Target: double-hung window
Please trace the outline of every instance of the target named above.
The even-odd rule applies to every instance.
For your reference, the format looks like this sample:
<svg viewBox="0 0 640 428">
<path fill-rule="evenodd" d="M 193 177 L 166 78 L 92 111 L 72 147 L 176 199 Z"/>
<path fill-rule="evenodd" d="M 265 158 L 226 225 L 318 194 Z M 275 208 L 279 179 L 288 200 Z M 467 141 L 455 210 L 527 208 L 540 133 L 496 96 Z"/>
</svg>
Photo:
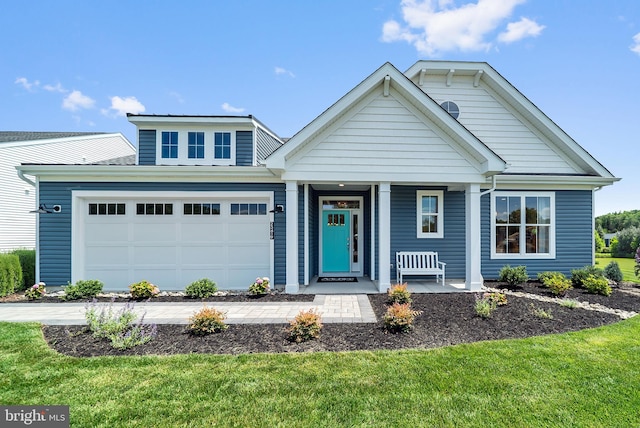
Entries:
<svg viewBox="0 0 640 428">
<path fill-rule="evenodd" d="M 417 193 L 417 238 L 444 238 L 443 191 L 435 191 L 419 190 Z"/>
<path fill-rule="evenodd" d="M 231 159 L 231 132 L 214 132 L 214 159 L 221 159 L 219 160 L 227 159 Z"/>
<path fill-rule="evenodd" d="M 551 192 L 493 192 L 491 201 L 492 225 L 492 258 L 555 258 L 555 195 Z"/>
<path fill-rule="evenodd" d="M 204 132 L 188 132 L 188 159 L 204 159 L 205 147 L 204 136 Z"/>
<path fill-rule="evenodd" d="M 162 158 L 167 159 L 178 159 L 178 132 L 174 131 L 163 131 L 161 136 L 161 140 Z"/>
</svg>

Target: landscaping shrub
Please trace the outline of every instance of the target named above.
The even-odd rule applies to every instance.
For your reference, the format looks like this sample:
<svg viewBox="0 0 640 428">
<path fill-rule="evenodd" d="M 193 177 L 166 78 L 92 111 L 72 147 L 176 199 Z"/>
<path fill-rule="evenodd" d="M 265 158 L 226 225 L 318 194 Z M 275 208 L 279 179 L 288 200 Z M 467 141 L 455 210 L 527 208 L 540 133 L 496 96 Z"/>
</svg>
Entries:
<svg viewBox="0 0 640 428">
<path fill-rule="evenodd" d="M 131 284 L 129 287 L 130 293 L 133 298 L 138 300 L 156 297 L 160 292 L 159 288 L 151 283 L 145 280 L 139 282 Z"/>
<path fill-rule="evenodd" d="M 113 305 L 113 301 L 107 305 L 98 306 L 95 300 L 92 303 L 86 306 L 85 319 L 89 328 L 95 337 L 109 339 L 113 347 L 119 349 L 126 349 L 149 342 L 156 336 L 157 328 L 156 324 L 144 324 L 144 313 L 138 322 L 135 322 L 138 317 L 134 311 L 134 303 L 126 303 L 120 310 L 114 312 Z"/>
<path fill-rule="evenodd" d="M 585 266 L 579 269 L 575 269 L 571 271 L 571 282 L 574 287 L 583 287 L 584 282 L 587 277 L 591 275 L 604 278 L 604 274 L 602 270 L 594 266 Z"/>
<path fill-rule="evenodd" d="M 35 250 L 22 249 L 13 250 L 10 254 L 18 256 L 22 271 L 23 281 L 20 287 L 14 291 L 19 291 L 26 290 L 30 286 L 35 283 Z"/>
<path fill-rule="evenodd" d="M 612 292 L 612 290 L 606 278 L 601 276 L 589 275 L 584 279 L 583 284 L 584 288 L 586 288 L 589 293 L 600 294 L 605 296 L 609 296 Z"/>
<path fill-rule="evenodd" d="M 228 328 L 224 321 L 226 318 L 226 312 L 205 306 L 199 311 L 195 313 L 189 320 L 188 330 L 190 334 L 203 336 L 208 334 L 220 332 Z"/>
<path fill-rule="evenodd" d="M 616 261 L 611 261 L 604 269 L 604 273 L 605 277 L 617 283 L 623 281 L 623 275 L 621 269 Z"/>
<path fill-rule="evenodd" d="M 560 272 L 554 271 L 543 271 L 545 272 L 540 272 L 537 274 L 537 278 L 540 282 L 544 284 L 545 279 L 558 275 L 564 275 Z"/>
<path fill-rule="evenodd" d="M 496 309 L 497 305 L 494 301 L 488 298 L 484 297 L 481 298 L 476 295 L 476 299 L 474 307 L 476 314 L 482 318 L 487 318 L 491 317 L 492 313 Z"/>
<path fill-rule="evenodd" d="M 100 280 L 79 280 L 74 284 L 70 284 L 63 288 L 65 294 L 59 297 L 66 301 L 79 299 L 92 298 L 101 293 L 104 285 Z"/>
<path fill-rule="evenodd" d="M 499 275 L 499 281 L 506 282 L 509 286 L 513 287 L 526 282 L 529 278 L 526 271 L 526 266 L 521 266 L 511 267 L 510 265 L 506 265 L 500 270 Z"/>
<path fill-rule="evenodd" d="M 388 290 L 388 295 L 390 303 L 398 303 L 402 304 L 407 303 L 411 303 L 412 299 L 411 298 L 411 294 L 407 288 L 407 283 L 403 284 L 396 284 L 391 286 Z"/>
<path fill-rule="evenodd" d="M 488 299 L 489 301 L 494 303 L 497 306 L 503 306 L 507 304 L 507 298 L 505 294 L 497 292 L 493 292 L 491 293 L 484 293 L 483 296 L 484 299 Z"/>
<path fill-rule="evenodd" d="M 0 254 L 0 297 L 11 294 L 23 287 L 23 279 L 21 266 L 18 255 L 12 254 Z"/>
<path fill-rule="evenodd" d="M 248 292 L 252 295 L 263 295 L 268 293 L 270 289 L 270 281 L 268 277 L 264 277 L 262 278 L 258 277 L 249 287 Z"/>
<path fill-rule="evenodd" d="M 42 298 L 46 293 L 46 285 L 43 281 L 39 283 L 35 284 L 28 288 L 25 292 L 25 296 L 30 300 L 34 300 Z"/>
<path fill-rule="evenodd" d="M 288 329 L 289 335 L 289 340 L 294 341 L 298 343 L 318 338 L 322 329 L 321 316 L 313 309 L 306 311 L 300 311 L 292 321 L 290 321 L 290 325 Z"/>
<path fill-rule="evenodd" d="M 545 310 L 541 308 L 536 307 L 532 302 L 530 306 L 532 312 L 536 317 L 546 319 L 553 319 L 552 311 L 550 310 Z"/>
<path fill-rule="evenodd" d="M 414 319 L 423 312 L 419 311 L 414 311 L 409 303 L 402 304 L 398 303 L 393 303 L 387 310 L 383 317 L 384 325 L 387 330 L 393 332 L 408 332 L 413 326 Z"/>
<path fill-rule="evenodd" d="M 569 299 L 565 298 L 560 301 L 560 305 L 567 308 L 574 309 L 578 307 L 579 303 L 578 301 L 573 299 Z"/>
<path fill-rule="evenodd" d="M 217 287 L 216 283 L 211 280 L 207 278 L 203 278 L 195 281 L 188 285 L 185 289 L 185 293 L 187 297 L 194 298 L 207 298 L 215 294 Z"/>
<path fill-rule="evenodd" d="M 565 295 L 567 291 L 573 288 L 571 281 L 563 274 L 559 272 L 550 272 L 551 275 L 544 275 L 543 285 L 550 289 L 550 290 L 554 295 L 559 296 Z"/>
</svg>

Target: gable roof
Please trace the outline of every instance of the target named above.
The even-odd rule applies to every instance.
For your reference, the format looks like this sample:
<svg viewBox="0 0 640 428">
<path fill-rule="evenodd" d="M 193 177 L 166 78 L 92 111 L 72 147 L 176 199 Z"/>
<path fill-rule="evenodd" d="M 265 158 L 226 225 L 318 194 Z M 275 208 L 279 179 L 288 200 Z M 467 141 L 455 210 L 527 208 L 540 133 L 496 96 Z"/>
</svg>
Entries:
<svg viewBox="0 0 640 428">
<path fill-rule="evenodd" d="M 287 171 L 296 160 L 296 155 L 320 143 L 320 136 L 335 123 L 349 115 L 354 115 L 353 108 L 382 87 L 385 98 L 393 90 L 422 121 L 437 129 L 439 138 L 444 140 L 476 169 L 477 177 L 485 177 L 504 171 L 505 162 L 461 124 L 452 117 L 432 99 L 390 63 L 386 63 L 369 76 L 294 136 L 284 145 L 267 158 L 266 164 L 268 168 Z"/>
<path fill-rule="evenodd" d="M 453 76 L 469 76 L 474 79 L 473 86 L 484 85 L 503 100 L 503 104 L 514 111 L 539 133 L 544 137 L 546 142 L 552 145 L 555 150 L 571 162 L 584 175 L 601 177 L 613 181 L 617 180 L 609 171 L 526 97 L 492 67 L 487 62 L 470 62 L 421 60 L 417 62 L 406 71 L 405 75 L 414 81 L 421 81 L 424 75 L 441 75 L 447 79 L 447 86 Z M 504 173 L 509 175 L 509 170 Z"/>
</svg>

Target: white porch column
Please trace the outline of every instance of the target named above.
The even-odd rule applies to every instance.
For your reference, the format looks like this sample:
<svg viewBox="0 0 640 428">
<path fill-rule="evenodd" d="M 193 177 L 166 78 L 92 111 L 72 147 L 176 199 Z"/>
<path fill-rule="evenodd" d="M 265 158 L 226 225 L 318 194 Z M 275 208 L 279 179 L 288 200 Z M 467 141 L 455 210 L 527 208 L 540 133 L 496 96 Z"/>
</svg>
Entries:
<svg viewBox="0 0 640 428">
<path fill-rule="evenodd" d="M 285 211 L 286 215 L 286 279 L 285 292 L 295 294 L 299 292 L 298 265 L 298 186 L 296 181 L 286 181 L 286 207 Z"/>
<path fill-rule="evenodd" d="M 391 191 L 389 182 L 384 182 L 379 184 L 379 210 L 378 214 L 379 230 L 379 237 L 378 241 L 379 257 L 378 266 L 379 270 L 378 281 L 378 288 L 379 292 L 385 292 L 391 286 L 390 279 L 390 197 Z"/>
<path fill-rule="evenodd" d="M 467 184 L 465 190 L 465 208 L 466 242 L 466 267 L 465 288 L 474 291 L 480 290 L 483 283 L 483 279 L 481 273 L 481 220 L 480 197 L 480 184 Z"/>
</svg>

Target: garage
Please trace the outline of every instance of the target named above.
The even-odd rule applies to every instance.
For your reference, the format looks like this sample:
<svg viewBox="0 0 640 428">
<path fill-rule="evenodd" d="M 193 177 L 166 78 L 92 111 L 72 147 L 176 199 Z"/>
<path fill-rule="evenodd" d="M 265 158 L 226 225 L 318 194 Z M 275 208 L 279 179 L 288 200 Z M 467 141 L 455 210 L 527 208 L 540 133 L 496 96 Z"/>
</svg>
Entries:
<svg viewBox="0 0 640 428">
<path fill-rule="evenodd" d="M 215 194 L 149 196 L 149 192 L 124 197 L 121 192 L 117 197 L 76 195 L 73 208 L 79 220 L 73 233 L 73 279 L 100 279 L 108 290 L 126 290 L 129 284 L 145 279 L 153 283 L 163 290 L 181 290 L 192 281 L 206 277 L 216 282 L 219 289 L 247 289 L 257 276 L 273 276 L 273 246 L 271 238 L 271 197 L 268 193 L 227 195 Z"/>
</svg>

